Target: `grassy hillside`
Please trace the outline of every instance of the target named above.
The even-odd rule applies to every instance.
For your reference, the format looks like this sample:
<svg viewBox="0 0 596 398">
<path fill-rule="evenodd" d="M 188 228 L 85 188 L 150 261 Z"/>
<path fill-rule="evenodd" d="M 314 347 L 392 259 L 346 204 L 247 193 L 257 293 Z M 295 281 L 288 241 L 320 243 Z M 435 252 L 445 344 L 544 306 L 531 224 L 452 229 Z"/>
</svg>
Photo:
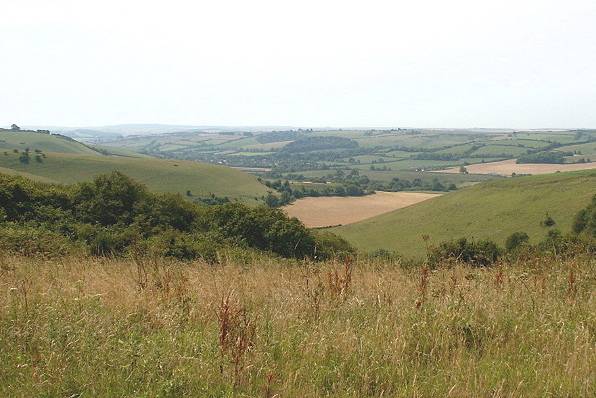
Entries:
<svg viewBox="0 0 596 398">
<path fill-rule="evenodd" d="M 97 155 L 98 152 L 78 142 L 61 136 L 46 134 L 30 131 L 15 131 L 0 129 L 0 151 L 11 151 L 15 149 L 22 151 L 28 148 L 32 151 L 36 150 L 40 150 L 44 152 L 55 152 L 79 154 Z"/>
<path fill-rule="evenodd" d="M 596 170 L 571 173 L 561 173 L 538 176 L 525 177 L 487 182 L 360 222 L 336 228 L 332 230 L 345 238 L 361 250 L 370 251 L 382 248 L 395 250 L 406 256 L 420 257 L 425 253 L 425 243 L 421 236 L 429 235 L 432 243 L 459 237 L 490 238 L 502 245 L 508 235 L 516 231 L 526 231 L 534 240 L 541 239 L 547 232 L 547 228 L 540 225 L 547 211 L 557 223 L 556 227 L 569 232 L 572 219 L 577 212 L 588 204 L 591 196 L 596 193 Z"/>
<path fill-rule="evenodd" d="M 7 168 L 67 184 L 89 180 L 95 176 L 117 170 L 146 185 L 150 190 L 160 192 L 172 192 L 185 194 L 189 189 L 193 196 L 207 196 L 213 193 L 218 196 L 224 196 L 249 201 L 266 193 L 266 187 L 258 182 L 255 177 L 241 171 L 225 167 L 189 161 L 174 161 L 151 158 L 137 158 L 117 156 L 92 156 L 51 152 L 47 152 L 41 163 L 33 159 L 27 164 L 20 163 L 18 154 L 10 152 L 6 154 L 0 154 L 0 167 Z"/>
<path fill-rule="evenodd" d="M 4 167 L 0 167 L 0 174 L 4 174 L 14 176 L 19 176 L 27 178 L 35 181 L 47 183 L 58 183 L 58 182 L 50 178 L 42 177 L 43 176 L 34 175 L 29 173 L 8 168 Z"/>
<path fill-rule="evenodd" d="M 267 193 L 266 187 L 257 181 L 255 177 L 241 171 L 226 167 L 190 161 L 171 161 L 135 154 L 126 150 L 110 150 L 115 156 L 106 155 L 82 144 L 60 136 L 24 131 L 14 132 L 7 130 L 0 130 L 0 172 L 22 175 L 32 179 L 45 182 L 72 183 L 89 180 L 95 176 L 117 170 L 148 186 L 152 191 L 181 193 L 185 196 L 188 190 L 195 196 L 202 197 L 214 194 L 221 197 L 226 196 L 248 202 Z M 25 164 L 18 158 L 28 147 L 31 159 Z"/>
</svg>

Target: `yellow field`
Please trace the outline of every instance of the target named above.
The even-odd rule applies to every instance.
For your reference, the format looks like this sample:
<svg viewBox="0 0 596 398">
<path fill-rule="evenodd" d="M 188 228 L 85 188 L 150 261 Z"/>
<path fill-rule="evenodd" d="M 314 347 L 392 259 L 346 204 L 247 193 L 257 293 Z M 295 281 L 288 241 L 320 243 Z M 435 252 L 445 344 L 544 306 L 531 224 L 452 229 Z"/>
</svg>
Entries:
<svg viewBox="0 0 596 398">
<path fill-rule="evenodd" d="M 360 197 L 310 197 L 301 199 L 283 208 L 289 216 L 298 218 L 308 227 L 320 227 L 342 225 L 353 223 L 384 213 L 415 204 L 440 195 L 441 194 L 411 192 L 378 192 L 374 194 Z"/>
<path fill-rule="evenodd" d="M 516 159 L 511 159 L 502 161 L 485 163 L 473 164 L 465 167 L 470 174 L 494 174 L 498 175 L 509 176 L 513 173 L 520 174 L 544 174 L 553 173 L 559 171 L 563 172 L 568 171 L 575 171 L 592 169 L 596 169 L 596 162 L 571 164 L 516 164 Z M 453 167 L 444 170 L 436 171 L 443 173 L 459 173 L 459 167 Z"/>
</svg>

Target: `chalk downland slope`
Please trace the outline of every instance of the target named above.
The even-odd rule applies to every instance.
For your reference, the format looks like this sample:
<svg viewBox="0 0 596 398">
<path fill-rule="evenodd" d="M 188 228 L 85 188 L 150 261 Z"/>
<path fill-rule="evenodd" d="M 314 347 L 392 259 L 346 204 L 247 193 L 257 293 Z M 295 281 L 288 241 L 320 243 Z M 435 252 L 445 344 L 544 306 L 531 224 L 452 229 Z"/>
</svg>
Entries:
<svg viewBox="0 0 596 398">
<path fill-rule="evenodd" d="M 298 218 L 308 227 L 320 227 L 344 225 L 360 221 L 401 208 L 408 206 L 439 196 L 439 194 L 414 192 L 378 192 L 371 195 L 356 197 L 311 197 L 300 199 L 282 209 L 290 216 Z"/>
<path fill-rule="evenodd" d="M 16 131 L 0 129 L 0 150 L 5 151 L 10 151 L 15 150 L 23 151 L 28 148 L 31 152 L 38 150 L 45 152 L 53 152 L 79 154 L 94 155 L 101 154 L 92 148 L 67 137 L 56 135 L 45 134 L 32 131 Z"/>
<path fill-rule="evenodd" d="M 149 157 L 136 157 L 119 155 L 105 155 L 82 144 L 59 136 L 30 132 L 0 132 L 0 158 L 0 172 L 23 175 L 35 180 L 68 184 L 89 180 L 98 175 L 117 170 L 146 185 L 151 191 L 177 193 L 184 195 L 189 193 L 194 197 L 206 197 L 213 194 L 219 197 L 227 197 L 245 202 L 253 202 L 267 193 L 267 188 L 253 176 L 241 171 L 226 167 L 192 161 L 167 160 Z M 29 147 L 30 157 L 28 163 L 21 162 L 20 155 Z M 36 149 L 42 152 L 37 154 Z M 50 150 L 62 150 L 63 152 Z"/>
<path fill-rule="evenodd" d="M 503 245 L 506 238 L 513 232 L 522 231 L 528 233 L 534 242 L 546 235 L 548 228 L 541 226 L 547 212 L 556 222 L 555 227 L 565 232 L 570 230 L 572 219 L 579 210 L 585 207 L 596 192 L 596 170 L 514 178 L 483 183 L 402 209 L 388 213 L 357 223 L 336 228 L 331 230 L 345 238 L 361 250 L 368 252 L 383 248 L 394 250 L 405 256 L 412 257 L 422 257 L 425 252 L 425 243 L 421 236 L 429 235 L 431 244 L 458 237 L 490 238 Z"/>
</svg>

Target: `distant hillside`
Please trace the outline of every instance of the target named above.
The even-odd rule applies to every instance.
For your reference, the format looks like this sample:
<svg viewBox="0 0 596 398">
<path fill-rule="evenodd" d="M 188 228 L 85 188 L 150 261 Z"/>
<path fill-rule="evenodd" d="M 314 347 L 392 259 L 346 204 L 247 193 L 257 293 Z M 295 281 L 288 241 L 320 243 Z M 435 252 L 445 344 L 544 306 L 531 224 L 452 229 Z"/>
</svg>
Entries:
<svg viewBox="0 0 596 398">
<path fill-rule="evenodd" d="M 35 181 L 47 183 L 56 183 L 58 182 L 52 179 L 32 174 L 25 172 L 3 167 L 0 167 L 0 174 L 4 174 L 12 176 L 19 176 L 23 177 L 28 178 Z"/>
<path fill-rule="evenodd" d="M 28 147 L 32 152 L 36 149 L 46 152 L 53 152 L 70 153 L 98 155 L 95 150 L 68 137 L 57 135 L 53 135 L 31 131 L 16 131 L 0 129 L 0 150 L 26 150 Z"/>
<path fill-rule="evenodd" d="M 220 197 L 226 196 L 246 202 L 251 202 L 267 193 L 267 188 L 256 180 L 254 176 L 235 169 L 192 161 L 172 161 L 135 155 L 130 152 L 116 150 L 117 156 L 105 155 L 102 147 L 97 151 L 73 140 L 59 136 L 32 132 L 12 132 L 0 130 L 0 170 L 7 173 L 23 175 L 33 179 L 48 182 L 71 183 L 89 180 L 97 175 L 118 170 L 147 185 L 149 189 L 159 192 L 172 192 L 186 195 L 188 190 L 193 197 L 205 197 L 213 194 Z M 29 147 L 29 162 L 22 162 L 21 155 Z"/>
<path fill-rule="evenodd" d="M 431 244 L 458 237 L 490 238 L 502 245 L 509 234 L 518 231 L 526 231 L 534 241 L 544 237 L 549 229 L 540 225 L 547 212 L 556 222 L 555 228 L 569 232 L 574 215 L 589 203 L 591 196 L 596 193 L 596 171 L 589 171 L 514 178 L 487 182 L 382 215 L 357 223 L 332 229 L 360 249 L 369 252 L 380 248 L 394 250 L 405 256 L 419 257 L 425 254 L 425 243 L 421 237 L 428 234 Z"/>
</svg>

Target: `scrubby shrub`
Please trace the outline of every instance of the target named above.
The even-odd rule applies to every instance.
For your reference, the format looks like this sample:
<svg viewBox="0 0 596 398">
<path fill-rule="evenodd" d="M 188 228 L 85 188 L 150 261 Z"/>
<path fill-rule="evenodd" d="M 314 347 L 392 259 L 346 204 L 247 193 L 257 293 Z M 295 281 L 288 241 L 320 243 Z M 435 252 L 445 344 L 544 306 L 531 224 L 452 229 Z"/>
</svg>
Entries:
<svg viewBox="0 0 596 398">
<path fill-rule="evenodd" d="M 562 234 L 557 228 L 549 231 L 545 239 L 537 245 L 538 250 L 548 254 L 562 256 L 575 255 L 576 253 L 583 252 L 596 253 L 596 242 L 592 237 L 581 236 L 570 234 Z"/>
<path fill-rule="evenodd" d="M 487 240 L 472 241 L 465 238 L 444 242 L 435 248 L 431 248 L 428 254 L 428 260 L 431 265 L 437 265 L 443 261 L 457 261 L 479 267 L 488 266 L 496 262 L 501 254 L 501 250 L 494 242 Z"/>
<path fill-rule="evenodd" d="M 112 225 L 118 223 L 132 223 L 135 207 L 143 199 L 148 195 L 146 188 L 119 172 L 114 172 L 108 175 L 103 175 L 96 178 L 92 182 L 79 184 L 75 190 L 72 200 L 77 218 L 84 222 L 94 223 L 98 223 L 102 225 Z"/>
<path fill-rule="evenodd" d="M 193 260 L 199 258 L 209 262 L 215 262 L 217 259 L 217 250 L 222 247 L 218 241 L 206 235 L 185 233 L 171 229 L 163 232 L 158 235 L 153 236 L 141 244 L 146 246 L 148 255 L 155 257 L 170 257 L 182 260 Z"/>
<path fill-rule="evenodd" d="M 147 196 L 141 201 L 135 204 L 133 215 L 133 224 L 147 235 L 157 233 L 165 228 L 171 228 L 182 231 L 188 232 L 195 229 L 208 230 L 208 222 L 205 218 L 207 213 L 202 208 L 184 200 L 180 195 L 168 194 L 153 194 Z"/>
<path fill-rule="evenodd" d="M 401 256 L 397 253 L 397 252 L 385 249 L 378 249 L 368 254 L 367 258 L 381 260 L 386 262 L 402 260 Z"/>
<path fill-rule="evenodd" d="M 20 163 L 25 164 L 29 164 L 30 159 L 29 152 L 27 151 L 23 151 L 19 157 L 19 159 Z"/>
<path fill-rule="evenodd" d="M 346 242 L 328 235 L 317 237 L 298 220 L 289 218 L 280 209 L 272 209 L 262 206 L 254 208 L 237 203 L 229 203 L 211 206 L 200 205 L 184 200 L 180 195 L 151 193 L 144 186 L 117 172 L 96 177 L 93 181 L 69 187 L 36 183 L 21 177 L 0 175 L 0 221 L 25 224 L 30 228 L 50 231 L 72 241 L 84 244 L 92 255 L 121 256 L 140 251 L 140 247 L 145 247 L 144 251 L 157 255 L 188 260 L 201 257 L 211 261 L 215 260 L 218 248 L 225 244 L 270 252 L 284 257 L 305 258 L 326 258 L 351 249 Z"/>
<path fill-rule="evenodd" d="M 9 176 L 0 174 L 0 209 L 2 209 L 5 215 L 6 221 L 24 222 L 28 221 L 45 222 L 54 222 L 60 219 L 68 218 L 67 214 L 72 207 L 70 203 L 69 193 L 65 188 L 34 182 L 25 178 L 16 176 Z"/>
<path fill-rule="evenodd" d="M 337 258 L 355 255 L 355 249 L 343 238 L 331 232 L 323 230 L 316 230 L 313 231 L 316 241 L 316 257 L 319 259 L 324 259 Z"/>
<path fill-rule="evenodd" d="M 83 250 L 81 246 L 56 232 L 43 228 L 4 222 L 0 224 L 0 252 L 5 252 L 18 254 L 31 257 L 56 258 L 71 254 L 82 254 Z"/>
<path fill-rule="evenodd" d="M 74 237 L 78 240 L 85 243 L 90 254 L 104 256 L 121 256 L 127 252 L 128 247 L 141 240 L 141 235 L 135 228 L 119 226 L 107 227 L 99 225 L 87 224 L 80 224 L 75 226 L 74 231 Z"/>
<path fill-rule="evenodd" d="M 545 218 L 541 223 L 542 226 L 547 227 L 551 227 L 555 225 L 556 223 L 554 219 L 547 213 L 546 212 Z"/>
<path fill-rule="evenodd" d="M 250 247 L 273 252 L 286 257 L 294 257 L 301 258 L 307 256 L 313 256 L 315 252 L 316 242 L 313 234 L 301 222 L 294 218 L 290 219 L 281 210 L 268 208 L 264 206 L 252 208 L 236 203 L 232 203 L 210 208 L 210 226 L 220 231 L 222 235 L 235 240 Z"/>
<path fill-rule="evenodd" d="M 594 195 L 590 204 L 586 208 L 579 211 L 575 217 L 573 222 L 572 229 L 575 234 L 583 234 L 589 237 L 596 238 L 596 195 Z"/>
<path fill-rule="evenodd" d="M 508 252 L 511 252 L 517 249 L 521 246 L 529 242 L 529 237 L 527 233 L 523 232 L 513 232 L 506 240 L 505 247 Z"/>
</svg>

